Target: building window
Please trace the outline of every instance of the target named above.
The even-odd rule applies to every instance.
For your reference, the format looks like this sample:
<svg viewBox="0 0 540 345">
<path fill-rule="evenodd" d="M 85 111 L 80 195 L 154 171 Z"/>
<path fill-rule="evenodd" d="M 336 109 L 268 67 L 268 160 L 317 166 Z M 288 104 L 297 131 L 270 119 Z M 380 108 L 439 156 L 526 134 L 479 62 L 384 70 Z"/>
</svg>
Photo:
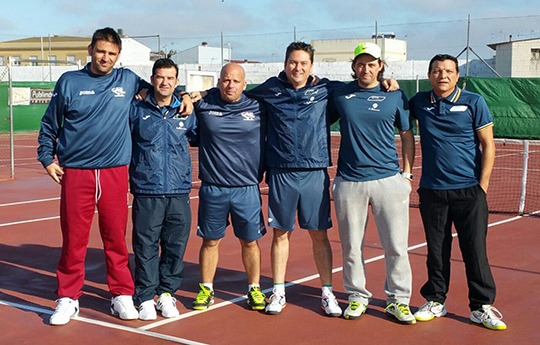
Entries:
<svg viewBox="0 0 540 345">
<path fill-rule="evenodd" d="M 38 61 L 37 63 L 38 57 L 36 56 L 30 56 L 30 61 L 31 59 L 30 65 L 33 66 L 38 66 Z"/>
<path fill-rule="evenodd" d="M 531 48 L 531 60 L 540 60 L 540 48 Z"/>
<path fill-rule="evenodd" d="M 67 57 L 66 58 L 68 62 L 74 62 L 72 63 L 76 62 L 76 56 L 74 55 L 67 55 Z"/>
<path fill-rule="evenodd" d="M 51 65 L 54 66 L 58 65 L 57 64 L 56 62 L 57 60 L 57 56 L 55 55 L 50 55 L 49 58 L 50 62 L 51 60 Z"/>
<path fill-rule="evenodd" d="M 20 63 L 21 57 L 19 56 L 13 56 L 12 59 L 13 65 L 16 66 L 20 66 L 21 62 Z"/>
<path fill-rule="evenodd" d="M 4 66 L 5 64 L 5 58 L 4 56 L 0 56 L 0 66 Z"/>
</svg>

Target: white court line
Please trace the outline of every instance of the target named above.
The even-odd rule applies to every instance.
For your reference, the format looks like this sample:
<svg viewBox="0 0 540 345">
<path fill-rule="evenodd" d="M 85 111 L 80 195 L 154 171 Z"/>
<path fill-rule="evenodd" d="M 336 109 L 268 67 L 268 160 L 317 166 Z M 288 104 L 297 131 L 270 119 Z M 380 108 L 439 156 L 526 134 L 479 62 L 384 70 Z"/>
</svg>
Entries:
<svg viewBox="0 0 540 345">
<path fill-rule="evenodd" d="M 35 203 L 53 201 L 58 200 L 61 198 L 59 197 L 54 197 L 56 198 L 38 199 L 26 201 L 16 202 L 1 204 L 0 203 L 0 207 L 11 206 L 22 205 Z"/>
<path fill-rule="evenodd" d="M 114 329 L 138 334 L 182 344 L 189 345 L 207 345 L 207 344 L 186 339 L 172 336 L 155 332 L 151 332 L 131 327 L 96 320 L 83 317 L 73 317 L 72 320 L 76 320 L 87 323 Z M 49 309 L 38 308 L 16 303 L 8 302 L 0 300 L 0 305 L 4 305 L 24 310 L 35 312 L 41 314 L 46 314 L 50 315 L 54 312 Z"/>
<path fill-rule="evenodd" d="M 0 223 L 0 227 L 4 227 L 9 226 L 36 222 L 52 220 L 60 218 L 58 214 L 57 216 L 46 217 L 42 218 L 37 218 L 29 220 L 25 220 L 8 223 Z M 0 207 L 9 206 L 15 206 L 28 204 L 42 202 L 53 201 L 61 199 L 58 197 L 56 198 L 40 199 L 28 201 L 8 203 L 4 204 L 0 204 Z M 198 196 L 191 196 L 190 199 L 198 199 Z M 127 208 L 133 208 L 130 204 Z M 99 212 L 96 209 L 95 213 Z"/>
<path fill-rule="evenodd" d="M 191 317 L 202 313 L 207 312 L 239 302 L 248 298 L 245 296 L 240 296 L 214 305 L 205 311 L 191 311 L 183 314 L 176 318 L 166 319 L 137 328 L 124 326 L 82 317 L 76 317 L 72 320 L 77 320 L 82 322 L 138 334 L 188 345 L 206 345 L 203 343 L 197 342 L 182 338 L 175 337 L 155 332 L 147 331 L 153 328 L 157 327 Z M 52 314 L 52 310 L 23 305 L 0 300 L 0 304 L 14 307 L 19 309 L 48 314 Z M 286 287 L 297 285 L 309 281 L 320 278 L 318 274 L 315 274 L 286 283 Z M 491 227 L 515 221 L 525 216 L 516 216 L 511 218 L 489 224 L 488 227 Z M 366 260 L 366 264 L 378 261 L 383 259 L 385 255 L 380 255 Z M 408 251 L 414 250 L 426 246 L 426 242 L 421 243 L 408 247 Z M 341 272 L 343 267 L 337 267 L 332 270 L 333 273 Z M 269 288 L 262 291 L 265 293 L 271 292 L 272 288 Z M 453 234 L 454 238 L 458 234 Z M 194 199 L 199 197 L 190 197 Z M 0 226 L 4 226 L 2 223 Z"/>
<path fill-rule="evenodd" d="M 174 319 L 166 319 L 143 326 L 138 329 L 146 330 L 161 326 L 182 319 L 188 318 L 201 313 L 206 312 L 233 304 L 247 299 L 247 296 L 244 295 L 212 305 L 209 309 L 202 311 L 192 311 L 185 313 Z M 316 274 L 309 276 L 285 283 L 285 287 L 288 287 L 301 284 L 308 281 L 314 280 L 319 278 L 319 274 Z M 515 217 L 489 224 L 488 227 L 491 227 L 515 221 L 525 217 L 523 216 L 517 216 Z M 366 265 L 367 264 L 384 259 L 384 255 L 379 255 L 365 260 Z M 426 241 L 412 246 L 409 246 L 407 250 L 410 251 L 426 246 Z M 342 271 L 343 267 L 337 267 L 332 270 L 332 273 L 336 273 Z M 265 294 L 271 292 L 273 288 L 268 288 L 263 291 Z M 451 236 L 456 237 L 458 233 L 455 233 Z"/>
</svg>

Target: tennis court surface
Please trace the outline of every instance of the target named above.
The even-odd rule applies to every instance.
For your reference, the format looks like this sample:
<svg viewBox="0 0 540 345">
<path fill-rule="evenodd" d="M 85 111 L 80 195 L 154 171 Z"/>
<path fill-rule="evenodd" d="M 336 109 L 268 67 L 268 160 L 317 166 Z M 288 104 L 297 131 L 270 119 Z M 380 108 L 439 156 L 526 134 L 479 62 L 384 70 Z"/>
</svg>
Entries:
<svg viewBox="0 0 540 345">
<path fill-rule="evenodd" d="M 368 285 L 374 296 L 367 313 L 357 320 L 325 317 L 320 308 L 320 285 L 311 253 L 311 243 L 305 231 L 298 230 L 292 235 L 288 271 L 287 306 L 280 315 L 272 316 L 248 309 L 245 298 L 246 284 L 238 243 L 230 231 L 221 244 L 220 260 L 215 282 L 216 302 L 209 310 L 203 312 L 190 310 L 198 289 L 199 275 L 197 262 L 200 240 L 196 235 L 197 187 L 191 192 L 194 222 L 185 258 L 186 262 L 185 280 L 176 295 L 181 316 L 175 319 L 164 319 L 160 315 L 156 321 L 123 321 L 109 314 L 109 296 L 105 279 L 104 255 L 95 219 L 88 249 L 84 293 L 80 300 L 81 314 L 66 326 L 54 327 L 47 324 L 55 306 L 56 266 L 60 254 L 61 238 L 58 215 L 60 189 L 46 174 L 35 158 L 36 132 L 15 135 L 16 174 L 14 180 L 0 181 L 0 344 L 172 344 L 333 344 L 344 343 L 395 344 L 540 344 L 536 306 L 540 299 L 535 293 L 540 286 L 540 209 L 539 200 L 540 187 L 530 181 L 522 216 L 517 210 L 521 197 L 507 187 L 520 188 L 522 182 L 517 171 L 522 170 L 523 154 L 514 152 L 509 144 L 498 143 L 497 163 L 509 156 L 519 156 L 515 163 L 506 164 L 494 172 L 490 192 L 490 203 L 509 202 L 510 206 L 490 214 L 488 252 L 498 290 L 495 306 L 501 311 L 508 326 L 507 331 L 492 331 L 471 323 L 469 317 L 464 266 L 455 240 L 452 258 L 452 281 L 447 302 L 448 315 L 430 322 L 405 325 L 397 323 L 384 314 L 385 298 L 383 288 L 385 272 L 382 250 L 374 224 L 370 222 L 367 232 L 365 253 Z M 413 295 L 410 306 L 415 311 L 424 301 L 418 292 L 426 277 L 426 251 L 424 235 L 418 209 L 412 207 L 409 239 L 410 257 L 413 273 Z M 335 221 L 334 228 L 329 231 L 334 257 L 334 291 L 344 310 L 347 300 L 341 277 L 341 251 Z M 271 230 L 260 242 L 262 254 L 262 287 L 268 295 L 272 285 L 270 263 Z M 538 178 L 540 167 L 538 148 L 529 158 L 528 181 Z M 418 149 L 415 167 L 420 165 L 421 157 Z M 131 229 L 129 224 L 127 244 L 131 245 Z M 411 203 L 417 198 L 413 191 Z"/>
</svg>

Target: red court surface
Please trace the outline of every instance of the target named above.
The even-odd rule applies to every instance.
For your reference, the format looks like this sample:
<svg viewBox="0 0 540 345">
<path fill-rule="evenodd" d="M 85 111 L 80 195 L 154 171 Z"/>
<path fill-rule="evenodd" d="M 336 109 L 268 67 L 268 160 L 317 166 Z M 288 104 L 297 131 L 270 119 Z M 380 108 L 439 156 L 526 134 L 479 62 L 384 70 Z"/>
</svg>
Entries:
<svg viewBox="0 0 540 345">
<path fill-rule="evenodd" d="M 16 173 L 15 180 L 0 181 L 0 344 L 7 344 L 182 344 L 397 344 L 540 344 L 536 304 L 540 299 L 535 293 L 540 286 L 540 217 L 491 214 L 488 241 L 488 251 L 498 290 L 495 306 L 501 311 L 508 326 L 507 331 L 491 331 L 470 322 L 464 268 L 457 245 L 454 240 L 452 280 L 447 302 L 448 316 L 428 322 L 406 325 L 398 324 L 384 314 L 385 298 L 383 288 L 385 272 L 381 246 L 374 226 L 371 222 L 367 231 L 365 252 L 368 286 L 374 296 L 367 313 L 357 320 L 325 317 L 320 308 L 320 285 L 312 258 L 310 240 L 304 231 L 296 230 L 292 236 L 288 269 L 287 306 L 280 315 L 272 316 L 249 310 L 245 301 L 246 284 L 238 243 L 230 231 L 222 243 L 219 267 L 215 282 L 216 302 L 207 312 L 193 311 L 190 307 L 198 289 L 199 275 L 197 262 L 200 239 L 196 236 L 194 223 L 185 258 L 186 263 L 185 280 L 176 295 L 181 316 L 175 319 L 164 319 L 160 315 L 156 321 L 123 321 L 109 314 L 109 295 L 105 281 L 104 257 L 96 223 L 93 227 L 86 264 L 86 282 L 80 302 L 81 314 L 67 325 L 56 327 L 47 325 L 55 304 L 55 271 L 60 252 L 61 238 L 58 215 L 60 189 L 46 174 L 35 158 L 36 133 L 15 135 Z M 418 291 L 426 278 L 424 236 L 418 209 L 411 207 L 410 256 L 413 273 L 413 293 L 411 304 L 413 311 L 424 302 Z M 344 310 L 348 301 L 343 288 L 341 273 L 341 251 L 335 220 L 334 227 L 329 232 L 334 253 L 334 291 Z M 270 231 L 260 242 L 262 253 L 262 286 L 268 296 L 271 286 L 270 251 L 271 235 Z M 195 218 L 198 201 L 196 188 L 192 194 L 192 210 Z M 130 226 L 127 244 L 131 245 Z"/>
</svg>

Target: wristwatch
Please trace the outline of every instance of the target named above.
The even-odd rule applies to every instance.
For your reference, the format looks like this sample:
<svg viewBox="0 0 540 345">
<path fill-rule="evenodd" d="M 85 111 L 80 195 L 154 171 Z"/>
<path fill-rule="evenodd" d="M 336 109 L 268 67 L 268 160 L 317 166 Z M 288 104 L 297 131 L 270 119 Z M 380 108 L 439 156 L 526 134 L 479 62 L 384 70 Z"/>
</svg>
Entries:
<svg viewBox="0 0 540 345">
<path fill-rule="evenodd" d="M 411 173 L 407 173 L 403 172 L 400 174 L 405 178 L 411 181 L 413 180 L 413 175 Z"/>
</svg>

